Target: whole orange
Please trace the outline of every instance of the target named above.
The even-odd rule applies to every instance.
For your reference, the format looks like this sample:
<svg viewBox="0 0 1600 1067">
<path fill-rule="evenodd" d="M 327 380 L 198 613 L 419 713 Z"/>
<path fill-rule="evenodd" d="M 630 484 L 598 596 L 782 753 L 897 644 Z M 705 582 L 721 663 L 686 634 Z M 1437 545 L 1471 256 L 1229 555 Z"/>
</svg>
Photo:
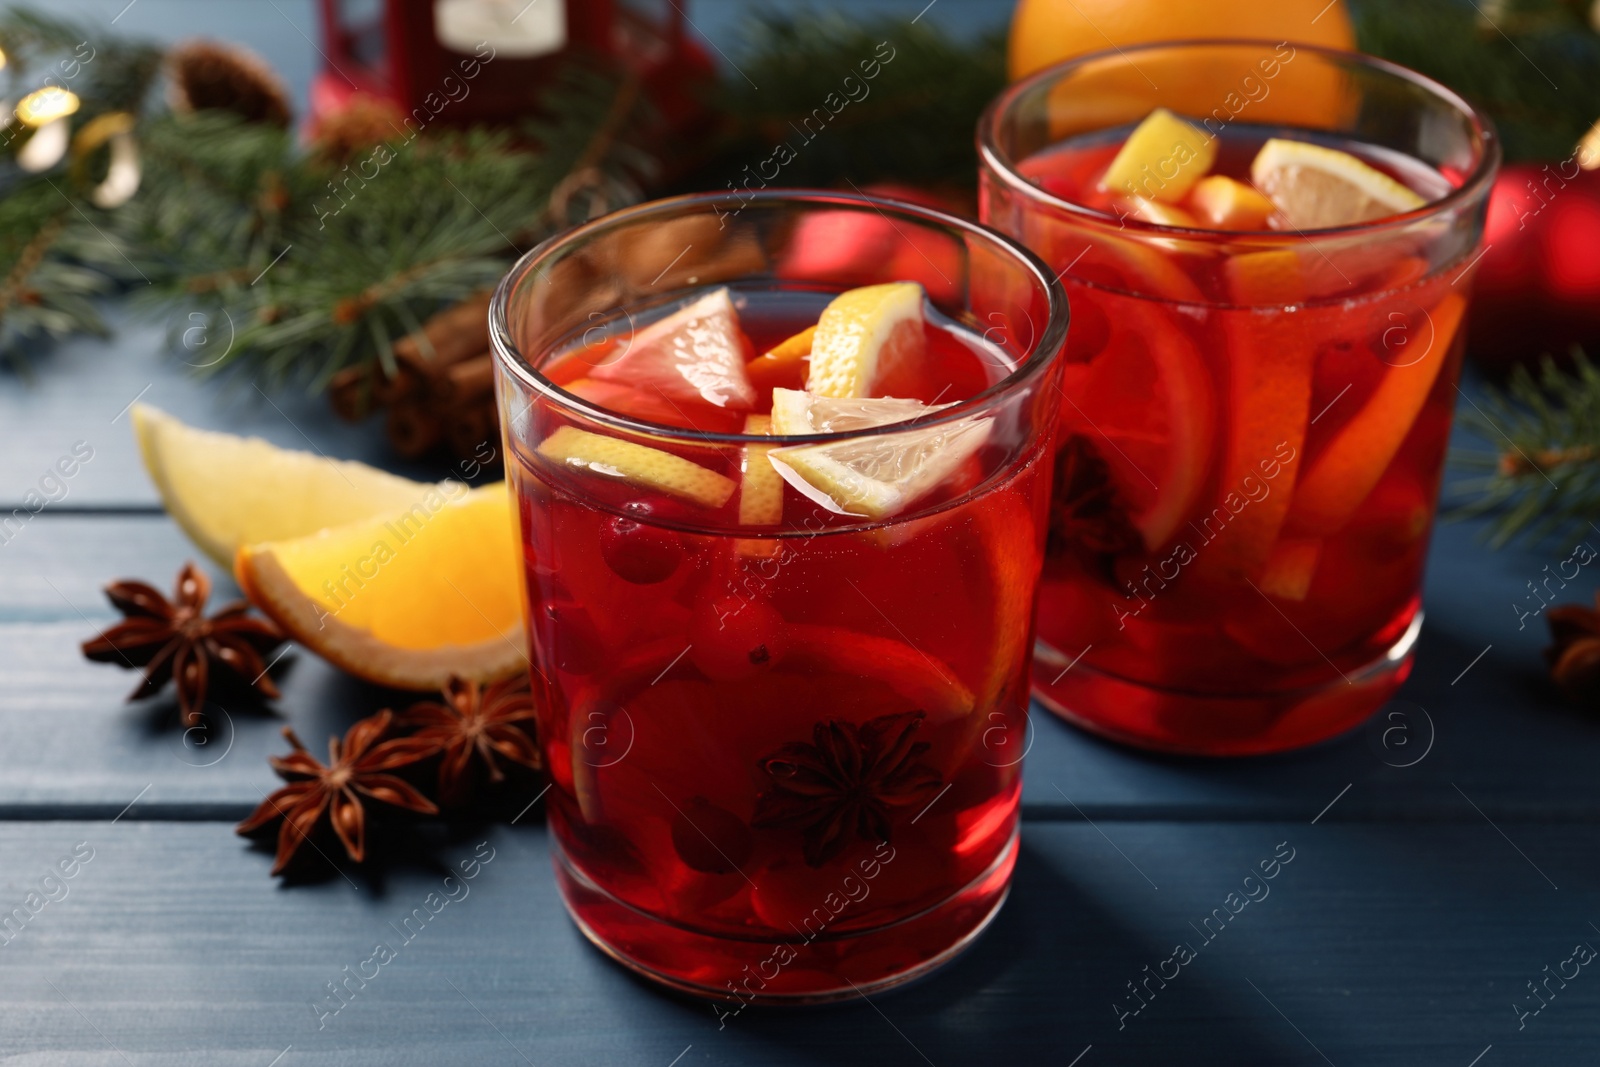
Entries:
<svg viewBox="0 0 1600 1067">
<path fill-rule="evenodd" d="M 1291 42 L 1347 49 L 1354 48 L 1354 34 L 1344 0 L 1209 0 L 1203 4 L 1188 0 L 1019 0 L 1013 17 L 1009 42 L 1009 74 L 1014 80 L 1056 62 L 1103 49 L 1168 40 L 1238 38 Z"/>
</svg>

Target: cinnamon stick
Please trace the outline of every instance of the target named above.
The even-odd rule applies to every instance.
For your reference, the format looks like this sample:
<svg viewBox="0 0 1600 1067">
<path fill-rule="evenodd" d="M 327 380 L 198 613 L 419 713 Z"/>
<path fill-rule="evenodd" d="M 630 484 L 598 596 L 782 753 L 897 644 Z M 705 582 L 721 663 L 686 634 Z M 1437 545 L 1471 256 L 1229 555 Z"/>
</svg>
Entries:
<svg viewBox="0 0 1600 1067">
<path fill-rule="evenodd" d="M 461 406 L 479 402 L 492 395 L 494 378 L 493 356 L 487 352 L 449 366 L 439 377 L 434 395 L 440 403 L 450 406 Z"/>
<path fill-rule="evenodd" d="M 486 291 L 439 312 L 427 320 L 419 334 L 408 335 L 394 344 L 394 355 L 401 366 L 428 375 L 489 349 L 488 310 L 492 293 Z"/>
<path fill-rule="evenodd" d="M 374 399 L 379 405 L 387 407 L 397 403 L 415 398 L 423 382 L 423 376 L 409 367 L 402 364 L 393 377 L 383 373 L 381 366 L 376 369 L 373 378 L 372 390 Z"/>
<path fill-rule="evenodd" d="M 329 381 L 328 394 L 330 405 L 336 416 L 346 422 L 358 422 L 373 409 L 372 371 L 369 364 L 342 369 Z"/>
<path fill-rule="evenodd" d="M 387 436 L 395 450 L 400 456 L 410 459 L 420 458 L 438 445 L 443 437 L 443 425 L 438 415 L 419 404 L 408 401 L 393 405 L 389 410 L 386 425 Z"/>
<path fill-rule="evenodd" d="M 452 410 L 444 419 L 444 431 L 446 443 L 453 454 L 458 458 L 474 457 L 483 443 L 497 444 L 499 439 L 498 414 L 494 404 L 481 401 Z"/>
</svg>

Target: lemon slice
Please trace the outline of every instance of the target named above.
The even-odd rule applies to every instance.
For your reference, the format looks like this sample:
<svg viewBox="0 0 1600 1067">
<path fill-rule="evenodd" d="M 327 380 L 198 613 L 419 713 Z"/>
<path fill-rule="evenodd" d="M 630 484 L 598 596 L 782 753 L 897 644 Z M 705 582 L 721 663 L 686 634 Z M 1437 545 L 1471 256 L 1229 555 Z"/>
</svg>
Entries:
<svg viewBox="0 0 1600 1067">
<path fill-rule="evenodd" d="M 1124 195 L 1173 203 L 1181 200 L 1198 181 L 1207 174 L 1217 155 L 1217 142 L 1207 133 L 1163 108 L 1157 108 L 1150 113 L 1129 136 L 1111 162 L 1100 183 L 1102 189 Z"/>
<path fill-rule="evenodd" d="M 722 475 L 665 451 L 564 425 L 543 441 L 537 452 L 553 462 L 663 492 L 708 508 L 722 507 L 734 493 L 737 483 Z"/>
<path fill-rule="evenodd" d="M 1421 208 L 1426 201 L 1414 191 L 1347 153 L 1316 144 L 1273 138 L 1264 143 L 1251 165 L 1251 178 L 1294 228 L 1305 230 L 1351 225 Z"/>
<path fill-rule="evenodd" d="M 877 398 L 842 398 L 820 397 L 807 392 L 779 388 L 773 390 L 771 432 L 778 436 L 795 436 L 858 430 L 905 421 L 952 405 L 929 406 L 917 400 L 887 397 Z"/>
<path fill-rule="evenodd" d="M 242 547 L 235 562 L 235 575 L 249 598 L 300 643 L 349 673 L 378 684 L 413 690 L 441 689 L 452 675 L 487 682 L 527 669 L 520 597 L 521 555 L 514 541 L 509 492 L 502 482 L 477 490 L 433 488 L 407 509 L 293 539 Z"/>
<path fill-rule="evenodd" d="M 741 465 L 742 477 L 740 486 L 739 519 L 741 525 L 776 525 L 782 521 L 782 480 L 766 458 L 774 446 L 768 445 L 750 445 L 745 447 Z M 768 416 L 752 415 L 745 419 L 744 434 L 771 434 L 771 421 Z"/>
<path fill-rule="evenodd" d="M 896 515 L 951 476 L 987 441 L 993 422 L 986 416 L 976 416 L 945 425 L 815 445 L 802 445 L 773 449 L 768 458 L 785 480 L 805 495 L 833 511 L 879 519 Z M 894 401 L 897 405 L 916 402 Z"/>
<path fill-rule="evenodd" d="M 851 289 L 837 296 L 823 312 L 812 337 L 808 391 L 819 396 L 841 398 L 870 396 L 876 383 L 901 362 L 920 357 L 923 346 L 922 286 L 913 282 L 896 282 Z"/>
<path fill-rule="evenodd" d="M 742 456 L 739 507 L 740 526 L 777 526 L 783 521 L 783 480 L 767 458 L 774 445 L 745 445 Z M 737 541 L 737 551 L 747 558 L 769 558 L 777 556 L 782 550 L 781 542 L 776 539 L 742 538 Z M 751 415 L 746 417 L 743 431 L 748 435 L 772 433 L 771 420 L 769 416 Z"/>
<path fill-rule="evenodd" d="M 200 430 L 146 405 L 136 403 L 131 410 L 132 425 L 144 464 L 170 515 L 202 551 L 225 567 L 232 567 L 236 551 L 242 544 L 293 538 L 374 515 L 406 509 L 440 487 L 401 478 L 358 462 L 333 460 L 310 453 L 281 449 L 261 439 Z"/>
<path fill-rule="evenodd" d="M 720 288 L 639 330 L 621 353 L 593 367 L 589 377 L 629 385 L 670 399 L 744 411 L 753 406 L 757 395 L 745 372 L 746 352 L 737 313 L 728 289 Z"/>
</svg>

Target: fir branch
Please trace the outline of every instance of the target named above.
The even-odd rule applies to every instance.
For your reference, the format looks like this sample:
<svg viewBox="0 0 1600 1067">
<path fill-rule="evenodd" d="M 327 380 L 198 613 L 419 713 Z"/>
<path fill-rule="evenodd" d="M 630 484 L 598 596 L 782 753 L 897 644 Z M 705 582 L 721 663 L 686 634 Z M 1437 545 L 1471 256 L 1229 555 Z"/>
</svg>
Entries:
<svg viewBox="0 0 1600 1067">
<path fill-rule="evenodd" d="M 792 146 L 796 158 L 783 166 L 779 184 L 839 186 L 848 181 L 894 180 L 920 184 L 971 187 L 978 171 L 972 132 L 976 118 L 1006 83 L 1004 39 L 993 33 L 970 43 L 960 43 L 930 23 L 904 19 L 851 20 L 836 14 L 789 16 L 766 12 L 751 22 L 737 64 L 748 75 L 725 78 L 717 104 L 734 118 L 734 138 L 725 146 L 719 167 L 737 182 L 743 176 L 738 167 L 766 159 L 780 143 Z"/>
<path fill-rule="evenodd" d="M 638 87 L 591 71 L 567 70 L 553 85 L 539 120 L 514 131 L 427 132 L 409 137 L 397 128 L 394 140 L 340 160 L 298 150 L 286 132 L 215 113 L 165 117 L 150 124 L 153 162 L 146 175 L 146 191 L 129 206 L 128 219 L 152 266 L 158 298 L 194 307 L 234 323 L 233 344 L 208 370 L 234 368 L 270 387 L 296 381 L 318 391 L 343 367 L 374 362 L 393 374 L 392 344 L 436 310 L 495 283 L 515 256 L 552 231 L 551 195 L 578 176 L 591 187 L 591 208 L 606 211 L 640 197 L 637 181 L 650 164 L 629 145 L 630 117 L 635 111 Z"/>
<path fill-rule="evenodd" d="M 1362 0 L 1354 5 L 1359 44 L 1363 50 L 1425 73 L 1458 91 L 1488 112 L 1501 131 L 1508 159 L 1562 159 L 1571 155 L 1578 141 L 1600 115 L 1600 83 L 1593 74 L 1600 66 L 1600 36 L 1586 23 L 1586 5 L 1566 0 L 1488 0 L 1470 4 L 1459 0 Z"/>
<path fill-rule="evenodd" d="M 1496 548 L 1521 538 L 1537 542 L 1549 539 L 1574 540 L 1600 518 L 1600 370 L 1580 352 L 1574 353 L 1570 372 L 1546 356 L 1536 377 L 1524 366 L 1517 366 L 1503 389 L 1489 388 L 1482 400 L 1459 410 L 1460 427 L 1487 441 L 1494 450 L 1458 450 L 1453 457 L 1458 466 L 1481 473 L 1452 487 L 1452 493 L 1466 500 L 1452 512 L 1452 518 L 1493 515 L 1488 539 Z"/>
</svg>

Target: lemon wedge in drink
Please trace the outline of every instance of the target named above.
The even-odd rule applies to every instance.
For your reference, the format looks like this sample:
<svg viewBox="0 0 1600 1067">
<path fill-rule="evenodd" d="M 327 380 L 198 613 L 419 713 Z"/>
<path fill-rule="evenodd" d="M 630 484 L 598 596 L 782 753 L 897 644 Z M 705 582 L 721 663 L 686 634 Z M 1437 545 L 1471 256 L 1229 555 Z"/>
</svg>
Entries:
<svg viewBox="0 0 1600 1067">
<path fill-rule="evenodd" d="M 781 524 L 783 512 L 782 480 L 767 458 L 774 446 L 753 444 L 745 446 L 742 457 L 739 508 L 739 523 L 744 526 L 766 526 Z M 744 434 L 751 435 L 771 433 L 771 419 L 767 416 L 751 415 L 745 419 Z M 777 547 L 777 541 L 750 541 L 748 545 Z M 741 541 L 741 551 L 746 548 L 748 542 Z"/>
<path fill-rule="evenodd" d="M 282 449 L 261 439 L 196 429 L 152 407 L 137 403 L 131 407 L 131 420 L 143 462 L 171 517 L 200 549 L 224 567 L 232 567 L 236 550 L 243 544 L 294 538 L 377 514 L 402 511 L 440 487 L 398 477 L 358 462 L 334 460 L 312 453 Z"/>
<path fill-rule="evenodd" d="M 1251 165 L 1251 178 L 1257 188 L 1269 198 L 1292 227 L 1302 230 L 1352 225 L 1414 210 L 1426 202 L 1416 192 L 1346 152 L 1305 142 L 1274 138 L 1264 143 Z"/>
<path fill-rule="evenodd" d="M 1181 200 L 1210 169 L 1217 155 L 1217 142 L 1207 133 L 1162 107 L 1151 112 L 1127 138 L 1101 179 L 1101 188 L 1118 194 L 1172 203 Z"/>
<path fill-rule="evenodd" d="M 772 450 L 767 458 L 788 483 L 818 503 L 836 512 L 880 519 L 896 515 L 955 473 L 988 439 L 992 426 L 989 417 L 977 416 L 942 425 L 813 445 L 788 446 Z M 940 409 L 912 400 L 893 398 L 860 398 L 844 401 L 801 394 L 780 401 L 775 390 L 774 412 L 805 403 L 809 409 L 804 414 L 812 432 L 864 430 L 900 422 Z"/>
<path fill-rule="evenodd" d="M 527 668 L 519 589 L 522 557 L 513 538 L 510 496 L 503 482 L 477 490 L 434 488 L 405 509 L 288 540 L 243 546 L 235 562 L 235 576 L 248 598 L 304 646 L 355 676 L 383 685 L 412 690 L 439 690 L 453 675 L 487 683 Z"/>
<path fill-rule="evenodd" d="M 923 346 L 922 287 L 915 282 L 896 282 L 851 289 L 839 295 L 824 309 L 812 338 L 807 391 L 820 396 L 840 398 L 871 396 L 877 383 L 900 363 L 921 357 Z"/>
<path fill-rule="evenodd" d="M 780 388 L 774 389 L 770 433 L 779 436 L 794 436 L 859 430 L 908 420 L 951 405 L 929 406 L 917 400 L 887 397 L 875 398 L 842 398 L 822 397 L 806 392 Z"/>
<path fill-rule="evenodd" d="M 538 448 L 538 453 L 556 464 L 586 471 L 671 495 L 706 508 L 722 507 L 738 488 L 731 479 L 669 452 L 564 425 L 544 440 Z"/>
</svg>

